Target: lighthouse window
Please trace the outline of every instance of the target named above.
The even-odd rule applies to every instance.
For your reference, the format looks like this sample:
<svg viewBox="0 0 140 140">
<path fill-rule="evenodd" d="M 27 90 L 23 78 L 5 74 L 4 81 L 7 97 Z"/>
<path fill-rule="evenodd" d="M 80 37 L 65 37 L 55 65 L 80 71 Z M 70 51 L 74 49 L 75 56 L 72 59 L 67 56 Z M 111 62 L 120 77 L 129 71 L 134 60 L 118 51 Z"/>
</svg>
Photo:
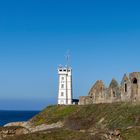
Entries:
<svg viewBox="0 0 140 140">
<path fill-rule="evenodd" d="M 64 84 L 63 85 L 62 83 L 61 88 L 64 88 Z"/>
<path fill-rule="evenodd" d="M 64 92 L 61 92 L 61 96 L 64 96 Z"/>
<path fill-rule="evenodd" d="M 64 80 L 64 77 L 62 77 L 62 80 Z"/>
</svg>

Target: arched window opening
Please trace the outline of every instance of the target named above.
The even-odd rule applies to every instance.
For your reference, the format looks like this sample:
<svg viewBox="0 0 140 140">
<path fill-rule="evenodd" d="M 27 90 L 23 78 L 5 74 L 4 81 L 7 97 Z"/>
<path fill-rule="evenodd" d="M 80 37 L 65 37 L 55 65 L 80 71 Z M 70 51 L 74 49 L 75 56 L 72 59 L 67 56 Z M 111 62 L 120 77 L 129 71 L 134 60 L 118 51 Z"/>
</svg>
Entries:
<svg viewBox="0 0 140 140">
<path fill-rule="evenodd" d="M 116 94 L 114 90 L 113 93 L 113 97 L 116 97 Z"/>
<path fill-rule="evenodd" d="M 127 92 L 127 84 L 125 82 L 125 92 Z"/>
<path fill-rule="evenodd" d="M 133 84 L 137 84 L 137 79 L 135 77 L 133 80 Z"/>
</svg>

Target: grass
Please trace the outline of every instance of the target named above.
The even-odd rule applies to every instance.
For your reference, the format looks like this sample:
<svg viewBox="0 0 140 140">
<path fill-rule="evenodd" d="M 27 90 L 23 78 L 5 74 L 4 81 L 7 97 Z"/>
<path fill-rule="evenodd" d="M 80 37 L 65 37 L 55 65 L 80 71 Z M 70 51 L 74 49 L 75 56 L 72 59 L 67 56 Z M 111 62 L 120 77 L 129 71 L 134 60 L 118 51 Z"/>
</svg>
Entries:
<svg viewBox="0 0 140 140">
<path fill-rule="evenodd" d="M 45 131 L 41 132 L 27 135 L 23 135 L 19 136 L 11 137 L 3 139 L 4 140 L 10 140 L 8 139 L 13 140 L 95 140 L 95 139 L 95 137 L 90 135 L 86 133 L 83 133 L 76 131 L 65 129 L 55 129 L 57 130 Z M 100 140 L 101 139 L 96 139 L 96 140 Z"/>
<path fill-rule="evenodd" d="M 130 128 L 132 129 L 122 131 L 122 136 L 124 140 L 140 140 L 140 128 L 138 127 L 133 127 L 135 128 Z"/>
<path fill-rule="evenodd" d="M 93 127 L 95 128 L 95 127 L 100 129 L 102 128 L 115 129 L 125 129 L 130 126 L 139 126 L 140 124 L 140 105 L 134 105 L 127 103 L 114 103 L 112 104 L 99 104 L 95 105 L 75 106 L 50 106 L 45 109 L 40 113 L 34 117 L 30 120 L 34 125 L 39 125 L 44 123 L 47 124 L 55 123 L 59 121 L 60 121 L 64 122 L 65 126 L 72 129 L 89 129 Z"/>
<path fill-rule="evenodd" d="M 139 140 L 140 138 L 140 127 L 139 129 L 140 123 L 140 105 L 138 104 L 136 105 L 128 103 L 115 103 L 111 104 L 98 104 L 94 105 L 76 106 L 50 106 L 45 109 L 37 115 L 30 120 L 31 121 L 33 125 L 50 124 L 55 123 L 61 120 L 64 124 L 64 128 L 62 129 L 47 131 L 44 133 L 37 133 L 28 135 L 18 136 L 17 139 L 20 140 L 59 140 L 63 139 L 67 140 L 71 139 L 78 140 L 82 140 L 84 137 L 84 140 L 89 139 L 95 139 L 92 136 L 87 133 L 80 133 L 79 130 L 89 130 L 94 132 L 94 130 L 102 131 L 119 129 L 124 140 Z M 132 129 L 127 129 L 128 127 L 132 127 Z M 13 138 L 11 139 L 10 137 L 10 140 L 17 140 Z M 96 140 L 97 140 L 97 136 L 96 135 Z"/>
<path fill-rule="evenodd" d="M 114 104 L 103 104 L 93 105 L 81 106 L 79 110 L 71 115 L 68 116 L 65 121 L 65 125 L 73 129 L 89 129 L 93 127 L 96 128 L 101 129 L 105 128 L 110 129 L 125 129 L 130 126 L 136 126 L 140 124 L 140 105 L 132 105 L 125 103 L 116 103 Z"/>
<path fill-rule="evenodd" d="M 63 121 L 64 119 L 65 118 L 74 112 L 78 109 L 78 106 L 50 106 L 48 107 L 41 112 L 30 120 L 30 123 L 31 121 L 34 125 L 49 124 L 55 123 L 59 121 Z"/>
</svg>

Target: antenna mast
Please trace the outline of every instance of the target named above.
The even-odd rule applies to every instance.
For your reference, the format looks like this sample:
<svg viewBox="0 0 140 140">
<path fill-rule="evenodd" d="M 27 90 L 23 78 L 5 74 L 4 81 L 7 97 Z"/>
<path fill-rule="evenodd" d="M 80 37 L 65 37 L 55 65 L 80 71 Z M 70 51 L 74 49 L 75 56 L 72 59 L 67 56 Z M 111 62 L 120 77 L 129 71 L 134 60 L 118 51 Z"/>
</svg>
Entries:
<svg viewBox="0 0 140 140">
<path fill-rule="evenodd" d="M 66 67 L 69 67 L 70 61 L 70 54 L 69 49 L 66 53 L 65 58 L 66 56 Z"/>
</svg>

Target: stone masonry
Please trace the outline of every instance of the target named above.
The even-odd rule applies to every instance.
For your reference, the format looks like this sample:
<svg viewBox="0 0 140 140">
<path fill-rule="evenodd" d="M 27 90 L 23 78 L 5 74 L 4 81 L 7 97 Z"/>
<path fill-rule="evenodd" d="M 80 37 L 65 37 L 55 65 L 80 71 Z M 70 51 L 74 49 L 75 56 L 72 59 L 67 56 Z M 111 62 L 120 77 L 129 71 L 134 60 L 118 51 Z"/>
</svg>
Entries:
<svg viewBox="0 0 140 140">
<path fill-rule="evenodd" d="M 120 85 L 119 86 L 118 82 L 114 79 L 113 78 L 108 88 L 106 88 L 102 80 L 99 80 L 94 84 L 89 93 L 88 96 L 81 96 L 79 100 L 79 104 L 81 105 L 92 104 L 105 103 L 122 102 L 140 102 L 140 72 L 132 72 L 134 73 L 130 73 L 128 76 L 125 74 Z"/>
</svg>

